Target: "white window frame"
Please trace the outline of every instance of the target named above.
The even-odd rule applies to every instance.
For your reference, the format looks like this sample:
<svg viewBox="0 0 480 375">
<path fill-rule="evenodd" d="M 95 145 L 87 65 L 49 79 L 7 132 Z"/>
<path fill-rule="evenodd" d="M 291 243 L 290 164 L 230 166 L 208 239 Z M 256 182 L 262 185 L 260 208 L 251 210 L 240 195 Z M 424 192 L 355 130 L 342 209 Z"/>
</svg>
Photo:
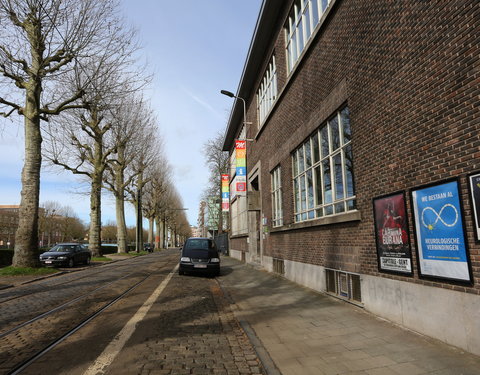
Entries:
<svg viewBox="0 0 480 375">
<path fill-rule="evenodd" d="M 285 25 L 286 54 L 287 58 L 287 74 L 291 73 L 306 46 L 313 35 L 320 22 L 321 18 L 328 8 L 332 0 L 296 0 L 293 6 Z"/>
<path fill-rule="evenodd" d="M 353 163 L 351 159 L 351 131 L 348 107 L 344 107 L 324 123 L 305 141 L 292 153 L 292 176 L 294 208 L 294 218 L 296 223 L 344 213 L 356 210 L 356 202 L 355 187 L 353 175 Z M 334 123 L 338 123 L 338 140 L 334 139 Z M 322 141 L 325 134 L 327 139 L 326 149 L 322 151 Z M 325 176 L 330 179 L 329 190 L 325 186 Z M 344 137 L 344 129 L 348 129 L 349 138 Z M 337 165 L 341 167 L 340 174 L 335 174 Z M 347 126 L 343 116 L 348 117 L 348 128 Z M 337 183 L 336 177 L 341 177 L 341 183 Z M 348 171 L 348 158 L 350 158 L 350 171 Z M 335 161 L 340 161 L 336 165 Z"/>
<path fill-rule="evenodd" d="M 257 92 L 257 99 L 258 121 L 258 128 L 261 128 L 271 109 L 278 96 L 277 73 L 276 67 L 275 56 L 273 55 L 269 63 L 265 74 L 262 80 L 259 88 Z"/>
<path fill-rule="evenodd" d="M 271 173 L 271 186 L 272 208 L 272 227 L 278 227 L 283 225 L 283 208 L 282 197 L 281 174 L 281 166 L 277 166 Z"/>
</svg>

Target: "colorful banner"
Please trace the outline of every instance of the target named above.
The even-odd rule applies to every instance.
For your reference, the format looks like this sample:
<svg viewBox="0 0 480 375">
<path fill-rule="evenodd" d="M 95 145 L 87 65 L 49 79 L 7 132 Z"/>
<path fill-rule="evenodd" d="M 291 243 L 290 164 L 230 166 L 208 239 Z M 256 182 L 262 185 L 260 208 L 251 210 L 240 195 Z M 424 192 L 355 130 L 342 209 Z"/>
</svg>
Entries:
<svg viewBox="0 0 480 375">
<path fill-rule="evenodd" d="M 246 167 L 246 140 L 237 140 L 235 144 L 236 154 L 236 176 L 235 189 L 238 195 L 245 196 L 247 190 L 246 177 L 247 172 Z"/>
<path fill-rule="evenodd" d="M 403 192 L 401 192 L 373 199 L 375 232 L 377 248 L 378 263 L 379 271 L 406 274 L 412 274 L 412 265 L 410 244 L 408 232 L 408 222 L 406 212 L 405 198 Z"/>
<path fill-rule="evenodd" d="M 222 201 L 222 211 L 224 212 L 228 212 L 229 210 L 230 195 L 229 190 L 229 182 L 230 178 L 228 174 L 222 174 L 221 177 L 221 181 Z"/>
<path fill-rule="evenodd" d="M 463 223 L 463 218 L 460 201 L 458 182 L 454 180 L 449 182 L 412 190 L 412 202 L 414 211 L 418 258 L 421 276 L 442 278 L 467 282 L 471 282 L 467 243 Z"/>
</svg>

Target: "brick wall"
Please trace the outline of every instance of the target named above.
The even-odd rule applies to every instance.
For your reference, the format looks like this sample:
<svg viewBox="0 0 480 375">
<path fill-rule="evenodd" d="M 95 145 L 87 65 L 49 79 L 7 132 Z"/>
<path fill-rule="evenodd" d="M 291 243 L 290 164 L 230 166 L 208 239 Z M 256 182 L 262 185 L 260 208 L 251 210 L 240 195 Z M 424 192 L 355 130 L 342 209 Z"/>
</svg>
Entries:
<svg viewBox="0 0 480 375">
<path fill-rule="evenodd" d="M 474 241 L 466 175 L 480 169 L 480 117 L 479 113 L 480 75 L 480 60 L 478 20 L 480 16 L 480 4 L 477 0 L 453 1 L 391 1 L 337 0 L 292 77 L 287 77 L 284 46 L 283 20 L 279 21 L 277 38 L 272 49 L 265 53 L 265 67 L 273 50 L 276 56 L 280 96 L 256 141 L 248 145 L 247 163 L 250 168 L 261 160 L 262 211 L 271 224 L 270 170 L 281 164 L 284 217 L 285 225 L 293 223 L 293 201 L 290 153 L 343 103 L 348 103 L 352 123 L 355 184 L 361 221 L 270 233 L 263 242 L 264 254 L 275 257 L 408 281 L 480 294 L 480 245 Z M 418 279 L 410 202 L 407 198 L 407 209 L 409 214 L 414 274 L 413 278 L 378 274 L 371 198 L 405 189 L 408 198 L 411 188 L 452 177 L 460 177 L 466 227 L 475 282 L 473 287 L 462 287 Z M 255 95 L 258 85 L 249 100 L 248 119 L 256 119 Z M 232 239 L 232 248 L 245 247 L 245 239 Z"/>
</svg>

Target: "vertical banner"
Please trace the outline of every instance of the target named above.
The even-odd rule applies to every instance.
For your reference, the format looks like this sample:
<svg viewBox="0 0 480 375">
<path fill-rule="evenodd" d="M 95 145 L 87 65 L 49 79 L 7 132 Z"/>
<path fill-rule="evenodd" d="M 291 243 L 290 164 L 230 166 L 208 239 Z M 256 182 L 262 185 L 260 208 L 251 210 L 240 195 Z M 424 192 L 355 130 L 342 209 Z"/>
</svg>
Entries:
<svg viewBox="0 0 480 375">
<path fill-rule="evenodd" d="M 235 144 L 236 154 L 236 190 L 238 195 L 245 196 L 247 191 L 246 180 L 246 140 L 237 140 Z"/>
<path fill-rule="evenodd" d="M 414 212 L 415 231 L 417 243 L 418 262 L 421 276 L 446 279 L 471 283 L 470 263 L 461 207 L 458 182 L 457 180 L 446 182 L 412 190 L 412 204 Z"/>
<path fill-rule="evenodd" d="M 468 177 L 469 181 L 470 190 L 471 198 L 471 208 L 473 220 L 473 225 L 476 236 L 476 240 L 480 242 L 480 173 L 476 173 L 478 174 L 473 174 Z"/>
<path fill-rule="evenodd" d="M 411 250 L 408 232 L 408 222 L 406 212 L 405 196 L 403 192 L 400 192 L 373 199 L 374 219 L 379 272 L 384 272 L 406 274 L 412 275 L 412 269 Z"/>
<path fill-rule="evenodd" d="M 229 179 L 230 179 L 228 174 L 222 174 L 221 177 L 221 182 L 222 202 L 222 212 L 228 212 L 229 210 L 229 201 L 230 197 L 229 188 Z"/>
</svg>

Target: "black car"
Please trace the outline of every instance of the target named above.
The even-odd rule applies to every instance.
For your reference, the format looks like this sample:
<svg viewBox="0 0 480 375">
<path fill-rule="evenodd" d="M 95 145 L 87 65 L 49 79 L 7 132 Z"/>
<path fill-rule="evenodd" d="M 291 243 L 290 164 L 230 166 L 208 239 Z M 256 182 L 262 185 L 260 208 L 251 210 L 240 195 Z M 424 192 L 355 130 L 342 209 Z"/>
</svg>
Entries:
<svg viewBox="0 0 480 375">
<path fill-rule="evenodd" d="M 56 245 L 48 251 L 40 255 L 40 261 L 42 265 L 47 266 L 63 266 L 72 267 L 77 264 L 90 264 L 91 258 L 91 254 L 87 247 L 81 244 L 77 243 L 62 243 Z"/>
<path fill-rule="evenodd" d="M 179 266 L 179 274 L 182 275 L 185 273 L 204 273 L 216 276 L 220 275 L 220 258 L 218 250 L 214 241 L 208 238 L 188 238 L 181 250 L 182 251 Z"/>
</svg>

